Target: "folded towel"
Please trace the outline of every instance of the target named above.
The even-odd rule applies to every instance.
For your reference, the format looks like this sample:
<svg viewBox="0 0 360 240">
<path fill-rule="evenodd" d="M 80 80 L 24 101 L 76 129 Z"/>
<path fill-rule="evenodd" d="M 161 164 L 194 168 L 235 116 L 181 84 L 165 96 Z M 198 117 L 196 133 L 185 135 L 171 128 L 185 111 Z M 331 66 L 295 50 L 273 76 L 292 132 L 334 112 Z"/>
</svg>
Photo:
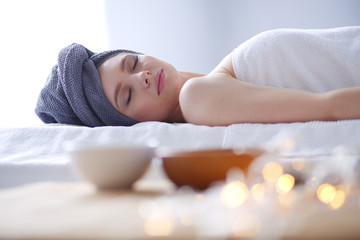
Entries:
<svg viewBox="0 0 360 240">
<path fill-rule="evenodd" d="M 105 60 L 120 53 L 129 53 L 140 54 L 135 52 L 127 50 L 113 50 L 95 54 L 80 44 L 72 44 L 61 50 L 58 57 L 58 64 L 54 66 L 49 76 L 45 85 L 40 94 L 35 111 L 42 121 L 46 123 L 57 123 L 83 125 L 92 127 L 101 126 L 129 126 L 138 122 L 118 112 L 111 104 L 106 97 L 103 91 L 100 78 L 97 69 Z"/>
</svg>

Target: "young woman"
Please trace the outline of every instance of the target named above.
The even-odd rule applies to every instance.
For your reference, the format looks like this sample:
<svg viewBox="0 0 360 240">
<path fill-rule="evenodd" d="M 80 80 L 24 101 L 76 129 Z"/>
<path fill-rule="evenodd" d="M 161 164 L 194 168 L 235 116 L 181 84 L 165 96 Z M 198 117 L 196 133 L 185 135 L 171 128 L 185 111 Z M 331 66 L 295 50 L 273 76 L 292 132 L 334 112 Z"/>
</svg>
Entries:
<svg viewBox="0 0 360 240">
<path fill-rule="evenodd" d="M 238 123 L 272 123 L 322 120 L 326 121 L 350 119 L 360 119 L 360 27 L 345 27 L 336 29 L 316 30 L 282 29 L 269 31 L 259 34 L 241 45 L 223 59 L 217 67 L 207 75 L 178 71 L 170 64 L 153 57 L 126 50 L 117 50 L 95 54 L 78 44 L 71 45 L 60 52 L 58 64 L 53 69 L 43 90 L 40 95 L 36 112 L 43 121 L 49 123 L 54 122 L 92 126 L 113 125 L 122 125 L 126 126 L 145 121 L 184 122 L 202 125 L 220 126 Z"/>
</svg>

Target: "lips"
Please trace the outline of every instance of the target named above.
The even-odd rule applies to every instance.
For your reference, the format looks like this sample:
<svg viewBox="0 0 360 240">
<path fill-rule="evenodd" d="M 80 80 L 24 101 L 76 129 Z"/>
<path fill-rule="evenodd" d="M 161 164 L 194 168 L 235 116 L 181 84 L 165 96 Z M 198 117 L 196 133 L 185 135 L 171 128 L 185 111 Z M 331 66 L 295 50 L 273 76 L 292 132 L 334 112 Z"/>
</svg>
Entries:
<svg viewBox="0 0 360 240">
<path fill-rule="evenodd" d="M 158 95 L 160 95 L 164 87 L 165 83 L 165 74 L 162 69 L 157 72 L 156 77 L 155 83 Z"/>
</svg>

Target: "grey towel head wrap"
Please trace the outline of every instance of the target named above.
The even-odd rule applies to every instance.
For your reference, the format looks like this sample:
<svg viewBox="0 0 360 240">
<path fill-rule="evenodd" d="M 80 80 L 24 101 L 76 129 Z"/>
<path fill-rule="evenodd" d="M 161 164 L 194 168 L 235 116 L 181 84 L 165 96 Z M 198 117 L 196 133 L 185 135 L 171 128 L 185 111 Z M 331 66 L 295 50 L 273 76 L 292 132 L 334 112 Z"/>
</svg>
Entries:
<svg viewBox="0 0 360 240">
<path fill-rule="evenodd" d="M 53 67 L 44 87 L 41 91 L 35 111 L 41 120 L 46 123 L 57 123 L 81 125 L 92 127 L 101 126 L 130 126 L 138 122 L 120 113 L 113 107 L 104 94 L 99 74 L 97 68 L 106 60 L 120 53 L 128 53 L 141 54 L 136 52 L 127 50 L 113 50 L 95 54 L 80 44 L 71 44 L 60 51 L 58 58 L 58 63 Z"/>
</svg>

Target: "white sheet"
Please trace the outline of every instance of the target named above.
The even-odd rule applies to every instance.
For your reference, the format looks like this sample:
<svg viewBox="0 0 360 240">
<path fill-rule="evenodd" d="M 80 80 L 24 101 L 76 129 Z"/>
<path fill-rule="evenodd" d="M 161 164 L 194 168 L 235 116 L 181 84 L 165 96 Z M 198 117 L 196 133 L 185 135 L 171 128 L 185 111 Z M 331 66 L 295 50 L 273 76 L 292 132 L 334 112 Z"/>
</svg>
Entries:
<svg viewBox="0 0 360 240">
<path fill-rule="evenodd" d="M 336 147 L 341 146 L 358 150 L 360 146 L 360 119 L 334 122 L 315 122 L 280 124 L 236 124 L 226 127 L 219 127 L 197 126 L 190 124 L 171 124 L 155 122 L 140 123 L 130 127 L 103 127 L 93 128 L 64 125 L 45 125 L 29 127 L 0 128 L 0 188 L 11 187 L 37 181 L 73 181 L 77 180 L 69 166 L 70 159 L 64 147 L 68 143 L 76 143 L 84 141 L 91 141 L 97 143 L 145 143 L 149 141 L 155 141 L 160 146 L 188 150 L 208 148 L 257 147 L 278 146 L 286 140 L 294 143 L 294 147 L 283 153 L 286 157 L 297 156 L 316 157 L 329 155 Z"/>
</svg>

